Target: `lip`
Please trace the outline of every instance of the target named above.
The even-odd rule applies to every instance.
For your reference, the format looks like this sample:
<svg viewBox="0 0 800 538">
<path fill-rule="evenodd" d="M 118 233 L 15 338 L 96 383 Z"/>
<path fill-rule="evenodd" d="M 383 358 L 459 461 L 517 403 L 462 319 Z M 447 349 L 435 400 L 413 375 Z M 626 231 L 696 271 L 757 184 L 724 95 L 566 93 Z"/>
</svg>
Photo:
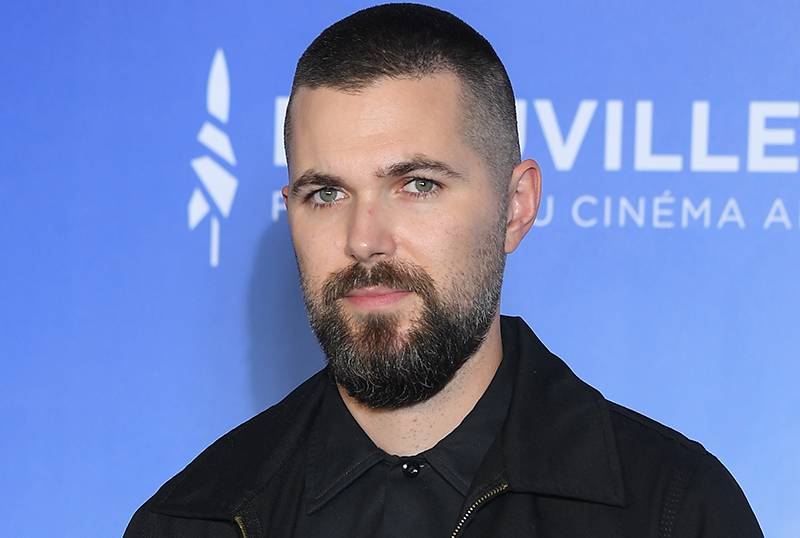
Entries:
<svg viewBox="0 0 800 538">
<path fill-rule="evenodd" d="M 353 306 L 361 310 L 374 311 L 388 309 L 396 304 L 412 292 L 401 289 L 380 286 L 375 287 L 357 288 L 352 290 L 346 294 L 344 298 Z"/>
</svg>

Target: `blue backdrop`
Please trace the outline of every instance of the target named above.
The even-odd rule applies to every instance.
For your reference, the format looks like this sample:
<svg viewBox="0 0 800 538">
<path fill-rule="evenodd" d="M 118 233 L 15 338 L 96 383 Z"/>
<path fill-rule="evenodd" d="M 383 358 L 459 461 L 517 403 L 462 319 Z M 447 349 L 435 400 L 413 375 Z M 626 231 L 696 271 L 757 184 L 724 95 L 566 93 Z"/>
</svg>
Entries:
<svg viewBox="0 0 800 538">
<path fill-rule="evenodd" d="M 140 2 L 129 4 L 74 1 L 4 4 L 0 65 L 0 536 L 119 536 L 135 508 L 214 439 L 281 397 L 324 364 L 303 312 L 286 220 L 276 193 L 287 179 L 275 142 L 296 59 L 321 29 L 366 4 L 360 1 L 240 4 L 217 2 Z M 543 168 L 545 197 L 538 225 L 509 261 L 502 311 L 523 316 L 549 347 L 610 399 L 643 412 L 700 441 L 724 462 L 744 488 L 768 538 L 800 538 L 800 307 L 800 185 L 798 171 L 800 4 L 788 1 L 557 2 L 505 1 L 500 8 L 479 2 L 444 0 L 435 3 L 469 21 L 495 45 L 515 84 L 525 156 L 536 158 Z"/>
</svg>

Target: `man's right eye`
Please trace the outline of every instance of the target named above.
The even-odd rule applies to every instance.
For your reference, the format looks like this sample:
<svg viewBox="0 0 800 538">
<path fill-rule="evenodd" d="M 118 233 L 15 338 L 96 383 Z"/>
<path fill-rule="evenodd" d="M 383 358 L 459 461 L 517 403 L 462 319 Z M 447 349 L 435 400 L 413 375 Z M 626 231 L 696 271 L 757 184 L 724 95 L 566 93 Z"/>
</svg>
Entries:
<svg viewBox="0 0 800 538">
<path fill-rule="evenodd" d="M 324 187 L 314 192 L 311 196 L 312 201 L 322 205 L 331 203 L 344 197 L 344 193 L 339 189 L 332 187 Z"/>
</svg>

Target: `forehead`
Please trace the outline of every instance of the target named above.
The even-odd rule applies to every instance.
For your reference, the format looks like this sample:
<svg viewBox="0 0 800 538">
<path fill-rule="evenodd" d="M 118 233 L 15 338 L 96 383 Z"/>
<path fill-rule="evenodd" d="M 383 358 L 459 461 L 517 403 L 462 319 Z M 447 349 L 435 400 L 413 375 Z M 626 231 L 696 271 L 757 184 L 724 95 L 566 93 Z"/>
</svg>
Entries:
<svg viewBox="0 0 800 538">
<path fill-rule="evenodd" d="M 463 109 L 460 81 L 452 74 L 440 74 L 416 79 L 383 79 L 356 92 L 325 88 L 300 88 L 293 97 L 291 112 L 291 134 L 289 152 L 290 174 L 295 177 L 310 168 L 323 169 L 372 165 L 379 166 L 389 161 L 417 157 L 421 155 L 446 162 L 463 159 L 473 162 L 478 157 L 465 141 L 463 134 Z"/>
</svg>

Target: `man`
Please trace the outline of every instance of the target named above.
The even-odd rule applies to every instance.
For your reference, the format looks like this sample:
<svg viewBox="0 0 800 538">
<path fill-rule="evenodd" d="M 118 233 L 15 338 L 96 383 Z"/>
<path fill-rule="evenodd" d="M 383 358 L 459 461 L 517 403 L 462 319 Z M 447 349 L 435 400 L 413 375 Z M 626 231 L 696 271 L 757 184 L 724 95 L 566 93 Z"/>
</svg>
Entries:
<svg viewBox="0 0 800 538">
<path fill-rule="evenodd" d="M 220 439 L 148 501 L 134 516 L 125 537 L 398 536 L 608 536 L 636 538 L 678 536 L 761 536 L 760 529 L 740 489 L 721 464 L 698 444 L 665 427 L 607 401 L 546 350 L 521 319 L 500 319 L 499 304 L 505 256 L 515 250 L 535 220 L 541 193 L 540 170 L 533 160 L 520 161 L 513 93 L 506 72 L 488 42 L 453 15 L 423 6 L 396 4 L 366 9 L 329 27 L 310 45 L 298 64 L 285 123 L 290 184 L 283 191 L 309 319 L 328 359 L 328 367 L 278 404 Z"/>
</svg>

